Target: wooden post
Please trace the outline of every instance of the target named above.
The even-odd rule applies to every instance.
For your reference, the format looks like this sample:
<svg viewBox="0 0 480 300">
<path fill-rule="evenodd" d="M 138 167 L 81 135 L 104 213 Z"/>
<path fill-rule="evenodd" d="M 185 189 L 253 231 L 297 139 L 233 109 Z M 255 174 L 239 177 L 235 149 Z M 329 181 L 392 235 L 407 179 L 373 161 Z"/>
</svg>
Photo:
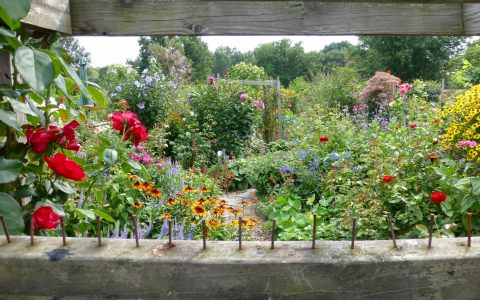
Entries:
<svg viewBox="0 0 480 300">
<path fill-rule="evenodd" d="M 278 126 L 278 133 L 279 139 L 283 139 L 282 117 L 282 112 L 281 93 L 281 88 L 280 81 L 279 77 L 277 77 L 276 86 L 277 106 Z"/>
<path fill-rule="evenodd" d="M 10 54 L 11 53 L 5 52 L 7 51 L 0 50 L 0 84 L 5 84 L 12 85 L 13 83 L 13 74 L 12 58 Z"/>
</svg>

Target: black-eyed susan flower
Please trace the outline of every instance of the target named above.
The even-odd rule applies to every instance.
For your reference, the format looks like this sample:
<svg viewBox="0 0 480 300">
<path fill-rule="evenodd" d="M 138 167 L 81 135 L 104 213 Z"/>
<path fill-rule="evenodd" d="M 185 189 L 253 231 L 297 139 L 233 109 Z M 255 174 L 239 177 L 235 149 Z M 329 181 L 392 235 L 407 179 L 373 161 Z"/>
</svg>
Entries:
<svg viewBox="0 0 480 300">
<path fill-rule="evenodd" d="M 162 196 L 162 192 L 160 190 L 156 189 L 152 189 L 148 192 L 149 194 L 149 195 L 155 198 L 161 198 Z"/>
<path fill-rule="evenodd" d="M 172 206 L 176 204 L 177 200 L 174 198 L 170 198 L 165 201 L 165 205 L 170 206 Z"/>
<path fill-rule="evenodd" d="M 197 205 L 205 206 L 206 205 L 210 202 L 209 201 L 203 198 L 199 198 L 201 199 L 194 201 L 194 204 Z"/>
<path fill-rule="evenodd" d="M 154 186 L 150 183 L 146 182 L 144 183 L 142 183 L 140 187 L 141 190 L 148 191 L 152 189 L 153 187 Z"/>
<path fill-rule="evenodd" d="M 221 221 L 219 219 L 215 218 L 208 218 L 206 222 L 207 226 L 210 228 L 215 229 L 219 227 L 220 227 L 221 223 Z"/>
<path fill-rule="evenodd" d="M 224 213 L 224 208 L 222 207 L 217 207 L 212 210 L 212 214 L 218 216 L 222 216 Z"/>
<path fill-rule="evenodd" d="M 206 215 L 207 214 L 207 210 L 203 207 L 199 205 L 195 205 L 191 207 L 192 212 L 198 216 L 202 216 L 202 217 Z"/>
<path fill-rule="evenodd" d="M 196 192 L 195 188 L 189 186 L 182 189 L 183 194 L 184 193 L 192 193 Z"/>
<path fill-rule="evenodd" d="M 201 193 L 210 193 L 211 191 L 212 190 L 205 188 L 207 187 L 202 186 L 199 191 Z"/>
<path fill-rule="evenodd" d="M 142 185 L 143 184 L 137 181 L 133 184 L 133 189 L 138 190 L 140 190 Z"/>
<path fill-rule="evenodd" d="M 138 209 L 142 208 L 143 207 L 143 203 L 139 202 L 134 202 L 136 203 L 132 204 L 133 208 Z"/>
<path fill-rule="evenodd" d="M 167 212 L 163 213 L 160 217 L 161 220 L 171 220 L 172 214 L 171 216 L 171 212 Z"/>
</svg>

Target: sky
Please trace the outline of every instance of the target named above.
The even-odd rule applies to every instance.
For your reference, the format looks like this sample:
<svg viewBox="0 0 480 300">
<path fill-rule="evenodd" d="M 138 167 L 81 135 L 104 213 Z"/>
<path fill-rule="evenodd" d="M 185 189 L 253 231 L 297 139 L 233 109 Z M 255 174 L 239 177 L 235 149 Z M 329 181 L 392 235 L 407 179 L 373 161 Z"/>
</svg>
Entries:
<svg viewBox="0 0 480 300">
<path fill-rule="evenodd" d="M 244 52 L 252 50 L 261 44 L 280 40 L 284 38 L 289 38 L 294 43 L 301 42 L 306 52 L 323 49 L 327 45 L 333 42 L 348 41 L 355 44 L 358 40 L 356 36 L 207 36 L 201 38 L 207 43 L 209 50 L 213 52 L 217 48 L 221 46 L 227 46 L 238 50 Z M 139 48 L 137 41 L 138 37 L 97 37 L 77 37 L 81 46 L 91 53 L 93 67 L 100 67 L 113 64 L 125 64 L 128 59 L 134 59 L 138 56 Z"/>
</svg>

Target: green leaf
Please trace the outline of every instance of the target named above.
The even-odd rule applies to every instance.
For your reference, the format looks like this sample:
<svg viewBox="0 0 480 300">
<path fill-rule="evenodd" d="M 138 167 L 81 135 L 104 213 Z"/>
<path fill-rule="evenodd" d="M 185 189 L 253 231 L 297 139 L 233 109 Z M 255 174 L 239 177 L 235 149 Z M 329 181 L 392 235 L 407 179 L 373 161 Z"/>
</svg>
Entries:
<svg viewBox="0 0 480 300">
<path fill-rule="evenodd" d="M 461 200 L 460 205 L 460 212 L 463 213 L 464 213 L 477 201 L 476 198 L 469 195 L 467 195 Z"/>
<path fill-rule="evenodd" d="M 68 94 L 66 83 L 64 78 L 62 77 L 64 76 L 59 75 L 54 79 L 54 83 L 57 88 L 68 98 L 70 98 L 69 93 Z"/>
<path fill-rule="evenodd" d="M 23 113 L 29 115 L 36 116 L 36 115 L 28 105 L 21 102 L 17 100 L 13 99 L 9 97 L 3 97 L 3 99 L 7 100 L 15 111 Z"/>
<path fill-rule="evenodd" d="M 37 195 L 37 193 L 34 187 L 26 185 L 25 186 L 21 186 L 19 189 L 14 192 L 13 197 L 17 199 L 19 199 L 32 196 Z"/>
<path fill-rule="evenodd" d="M 8 183 L 16 180 L 21 171 L 23 167 L 23 165 L 20 161 L 16 160 L 5 159 L 2 157 L 0 157 L 0 184 Z"/>
<path fill-rule="evenodd" d="M 0 5 L 0 20 L 3 20 L 7 26 L 8 25 L 11 29 L 16 29 L 20 27 L 20 22 L 18 21 L 13 20 L 9 15 L 6 10 L 4 10 Z"/>
<path fill-rule="evenodd" d="M 53 63 L 50 57 L 46 54 L 38 50 L 30 48 L 26 46 L 23 46 L 15 50 L 14 59 L 15 66 L 21 76 L 28 85 L 37 92 L 44 90 L 53 82 L 55 72 Z"/>
<path fill-rule="evenodd" d="M 97 215 L 101 217 L 102 219 L 107 221 L 110 222 L 114 223 L 115 221 L 111 216 L 106 213 L 102 211 L 97 209 L 93 209 L 92 211 Z"/>
<path fill-rule="evenodd" d="M 426 232 L 428 232 L 428 229 L 425 225 L 421 224 L 417 224 L 416 226 L 417 230 L 418 230 L 423 233 Z"/>
<path fill-rule="evenodd" d="M 36 115 L 39 119 L 40 124 L 43 126 L 45 126 L 46 122 L 44 114 L 40 111 L 34 103 L 27 97 L 26 99 L 27 103 L 31 109 Z M 34 93 L 32 92 L 33 93 L 29 93 L 29 95 L 34 95 L 39 96 Z"/>
<path fill-rule="evenodd" d="M 66 193 L 67 194 L 72 194 L 76 193 L 75 189 L 68 183 L 63 181 L 55 181 L 54 184 L 55 187 L 60 190 Z"/>
<path fill-rule="evenodd" d="M 95 213 L 90 210 L 78 208 L 76 208 L 76 211 L 81 215 L 88 218 L 93 219 L 95 219 Z"/>
<path fill-rule="evenodd" d="M 93 86 L 88 86 L 87 89 L 89 92 L 93 101 L 98 105 L 102 107 L 106 107 L 108 103 L 107 97 L 106 97 L 104 93 L 97 88 Z"/>
<path fill-rule="evenodd" d="M 22 130 L 20 127 L 20 125 L 17 119 L 17 115 L 13 112 L 0 109 L 0 121 L 4 123 L 8 126 L 13 128 L 19 131 L 23 131 Z"/>
<path fill-rule="evenodd" d="M 87 98 L 91 98 L 89 93 L 87 89 L 82 81 L 79 77 L 78 75 L 67 62 L 63 59 L 59 53 L 55 52 L 55 54 L 57 58 L 60 62 L 62 64 L 63 68 L 69 76 L 74 82 L 78 87 L 82 94 L 83 93 Z"/>
<path fill-rule="evenodd" d="M 24 222 L 21 213 L 21 208 L 13 197 L 8 194 L 4 193 L 0 193 L 0 214 L 4 215 L 4 219 L 10 233 L 16 235 L 21 235 L 24 229 Z M 0 233 L 4 234 L 2 226 L 0 226 Z"/>
<path fill-rule="evenodd" d="M 30 10 L 30 0 L 0 0 L 0 6 L 8 15 L 12 20 L 17 21 L 22 19 L 27 16 L 27 15 Z"/>
<path fill-rule="evenodd" d="M 108 149 L 108 148 L 103 151 L 103 155 L 104 159 L 107 163 L 111 165 L 112 164 L 117 160 L 118 156 L 118 155 L 117 151 L 113 149 Z"/>
</svg>

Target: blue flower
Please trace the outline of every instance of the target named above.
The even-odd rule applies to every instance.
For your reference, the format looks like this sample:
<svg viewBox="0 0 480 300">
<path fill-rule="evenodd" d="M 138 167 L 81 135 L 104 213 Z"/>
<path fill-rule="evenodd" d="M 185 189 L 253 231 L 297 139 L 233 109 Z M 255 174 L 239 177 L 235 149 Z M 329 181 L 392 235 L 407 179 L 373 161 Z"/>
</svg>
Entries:
<svg viewBox="0 0 480 300">
<path fill-rule="evenodd" d="M 299 154 L 300 158 L 302 161 L 305 160 L 307 153 L 306 151 L 301 151 Z"/>
<path fill-rule="evenodd" d="M 356 166 L 352 168 L 352 171 L 356 173 L 357 171 L 358 173 L 358 166 L 357 168 Z"/>
<path fill-rule="evenodd" d="M 146 76 L 145 79 L 145 84 L 146 86 L 150 86 L 152 82 L 152 77 L 148 76 Z"/>
<path fill-rule="evenodd" d="M 121 92 L 122 88 L 123 88 L 123 84 L 121 84 L 116 87 L 116 92 Z"/>
<path fill-rule="evenodd" d="M 137 104 L 137 107 L 141 110 L 143 110 L 145 107 L 145 102 L 140 102 L 142 103 Z"/>
<path fill-rule="evenodd" d="M 329 157 L 331 160 L 337 160 L 341 159 L 341 156 L 337 153 L 331 153 Z"/>
<path fill-rule="evenodd" d="M 291 173 L 295 170 L 287 164 L 281 167 L 280 168 L 280 173 L 283 174 L 288 172 Z"/>
<path fill-rule="evenodd" d="M 344 158 L 347 159 L 347 160 L 351 158 L 351 156 L 349 152 L 348 151 L 344 151 L 343 154 Z"/>
</svg>

